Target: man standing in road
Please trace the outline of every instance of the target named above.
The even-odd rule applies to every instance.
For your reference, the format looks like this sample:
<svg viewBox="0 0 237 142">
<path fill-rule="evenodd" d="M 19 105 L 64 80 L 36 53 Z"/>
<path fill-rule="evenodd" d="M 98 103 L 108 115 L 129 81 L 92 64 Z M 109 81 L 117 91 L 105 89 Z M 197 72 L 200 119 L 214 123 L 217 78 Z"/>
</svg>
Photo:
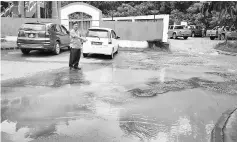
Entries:
<svg viewBox="0 0 237 142">
<path fill-rule="evenodd" d="M 70 32 L 70 50 L 71 48 L 70 53 L 69 65 L 70 69 L 74 68 L 75 69 L 81 69 L 78 67 L 81 54 L 81 49 L 84 41 L 85 43 L 86 39 L 82 38 L 80 33 L 78 29 L 78 24 L 76 23 L 73 24 L 73 28 Z"/>
</svg>

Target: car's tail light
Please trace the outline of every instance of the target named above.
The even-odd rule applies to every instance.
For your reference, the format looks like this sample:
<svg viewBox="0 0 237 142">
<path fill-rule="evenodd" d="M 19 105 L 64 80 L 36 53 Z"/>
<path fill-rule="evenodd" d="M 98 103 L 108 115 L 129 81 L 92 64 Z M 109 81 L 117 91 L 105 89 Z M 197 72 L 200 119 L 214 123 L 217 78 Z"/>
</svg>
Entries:
<svg viewBox="0 0 237 142">
<path fill-rule="evenodd" d="M 112 44 L 112 40 L 110 39 L 109 38 L 108 44 Z"/>
<path fill-rule="evenodd" d="M 18 35 L 19 37 L 23 37 L 25 35 L 24 32 L 25 31 L 18 31 Z"/>
</svg>

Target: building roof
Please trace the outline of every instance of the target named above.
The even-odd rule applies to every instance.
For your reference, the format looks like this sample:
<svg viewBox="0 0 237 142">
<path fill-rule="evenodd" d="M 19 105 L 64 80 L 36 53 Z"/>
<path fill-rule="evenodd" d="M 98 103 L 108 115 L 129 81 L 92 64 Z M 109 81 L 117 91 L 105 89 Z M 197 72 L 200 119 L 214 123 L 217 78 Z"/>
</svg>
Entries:
<svg viewBox="0 0 237 142">
<path fill-rule="evenodd" d="M 51 22 L 26 22 L 28 23 L 24 23 L 27 24 L 54 24 Z"/>
<path fill-rule="evenodd" d="M 113 29 L 108 28 L 98 27 L 93 27 L 88 29 L 94 29 L 97 30 L 95 29 L 104 30 L 111 31 Z"/>
</svg>

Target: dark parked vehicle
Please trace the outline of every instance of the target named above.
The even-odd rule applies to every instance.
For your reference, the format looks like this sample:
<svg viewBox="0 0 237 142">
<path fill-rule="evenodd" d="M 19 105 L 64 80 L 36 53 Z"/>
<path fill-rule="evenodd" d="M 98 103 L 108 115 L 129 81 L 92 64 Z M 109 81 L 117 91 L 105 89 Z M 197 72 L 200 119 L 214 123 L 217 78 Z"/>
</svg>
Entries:
<svg viewBox="0 0 237 142">
<path fill-rule="evenodd" d="M 194 37 L 198 36 L 202 37 L 203 35 L 202 36 L 203 32 L 203 28 L 201 26 L 191 25 L 190 24 L 189 28 L 191 31 L 191 36 Z"/>
<path fill-rule="evenodd" d="M 69 48 L 70 41 L 69 32 L 63 25 L 51 23 L 24 23 L 19 30 L 17 40 L 17 45 L 21 50 L 23 54 L 30 54 L 28 53 L 32 50 L 53 51 L 53 53 L 57 55 L 60 54 L 60 50 L 65 47 Z"/>
</svg>

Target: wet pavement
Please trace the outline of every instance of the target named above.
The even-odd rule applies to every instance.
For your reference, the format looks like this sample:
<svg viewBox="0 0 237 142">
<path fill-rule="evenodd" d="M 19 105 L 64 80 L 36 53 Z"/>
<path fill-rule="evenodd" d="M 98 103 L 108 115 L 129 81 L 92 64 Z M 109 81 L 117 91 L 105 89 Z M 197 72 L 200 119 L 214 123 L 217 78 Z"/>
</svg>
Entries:
<svg viewBox="0 0 237 142">
<path fill-rule="evenodd" d="M 67 141 L 78 142 L 131 142 L 146 141 L 153 142 L 157 141 L 162 142 L 206 142 L 210 140 L 211 131 L 223 112 L 237 106 L 237 57 L 233 56 L 220 55 L 213 49 L 213 45 L 219 41 L 211 41 L 205 38 L 190 38 L 187 40 L 169 40 L 171 48 L 171 52 L 162 52 L 146 51 L 142 52 L 128 51 L 120 51 L 112 61 L 103 56 L 92 56 L 88 58 L 82 58 L 81 62 L 82 70 L 78 71 L 68 69 L 68 52 L 66 51 L 59 55 L 55 56 L 45 53 L 35 52 L 27 56 L 22 56 L 20 51 L 2 51 L 1 110 L 1 129 L 2 141 L 19 142 Z M 9 72 L 11 64 L 14 71 Z M 24 66 L 21 68 L 14 64 L 16 64 Z"/>
</svg>

